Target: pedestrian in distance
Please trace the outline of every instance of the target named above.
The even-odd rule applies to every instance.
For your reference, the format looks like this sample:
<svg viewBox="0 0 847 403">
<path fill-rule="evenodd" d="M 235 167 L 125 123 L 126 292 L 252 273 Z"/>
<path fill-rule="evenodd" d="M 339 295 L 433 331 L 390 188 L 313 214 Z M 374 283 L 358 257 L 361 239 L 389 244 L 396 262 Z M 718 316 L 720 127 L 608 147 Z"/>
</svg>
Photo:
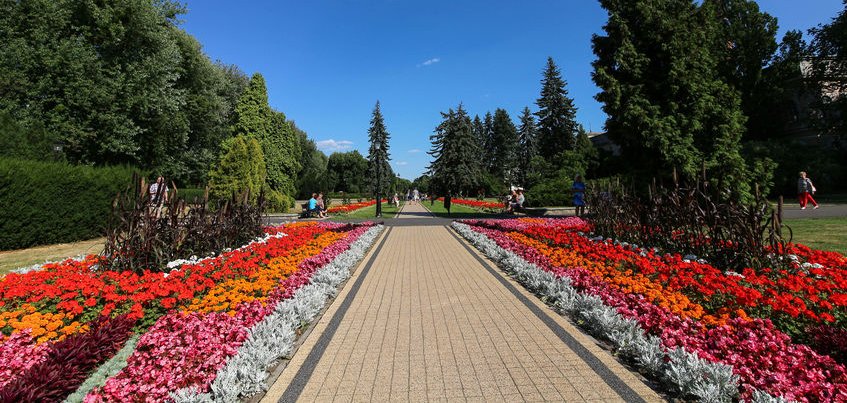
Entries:
<svg viewBox="0 0 847 403">
<path fill-rule="evenodd" d="M 167 204 L 169 190 L 166 184 L 163 176 L 158 176 L 155 182 L 149 186 L 149 195 L 150 197 L 149 202 L 150 210 L 157 218 L 161 217 L 163 206 Z"/>
<path fill-rule="evenodd" d="M 575 216 L 582 216 L 585 212 L 585 204 L 584 195 L 586 188 L 586 186 L 581 175 L 577 174 L 574 179 L 572 186 L 573 198 L 573 203 L 575 207 Z"/>
<path fill-rule="evenodd" d="M 799 174 L 800 176 L 798 180 L 797 189 L 799 202 L 802 210 L 806 210 L 807 203 L 811 202 L 816 210 L 819 206 L 812 196 L 816 191 L 816 189 L 811 180 L 807 177 L 807 173 L 802 170 Z"/>
</svg>

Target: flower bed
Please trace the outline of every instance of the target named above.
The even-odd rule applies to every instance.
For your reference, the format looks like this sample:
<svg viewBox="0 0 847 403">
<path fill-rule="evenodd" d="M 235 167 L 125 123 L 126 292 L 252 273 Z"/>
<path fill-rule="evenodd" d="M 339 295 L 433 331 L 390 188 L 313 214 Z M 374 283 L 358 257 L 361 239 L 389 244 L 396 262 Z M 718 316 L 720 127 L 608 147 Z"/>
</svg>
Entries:
<svg viewBox="0 0 847 403">
<path fill-rule="evenodd" d="M 558 278 L 567 278 L 571 286 L 581 294 L 596 297 L 624 319 L 633 320 L 648 337 L 657 337 L 666 355 L 679 348 L 706 361 L 730 366 L 736 378 L 741 399 L 749 399 L 762 392 L 799 401 L 822 401 L 847 400 L 847 370 L 830 356 L 820 354 L 793 339 L 773 325 L 803 327 L 812 324 L 842 331 L 845 326 L 845 302 L 840 297 L 847 289 L 847 261 L 840 255 L 810 250 L 801 246 L 794 246 L 796 271 L 781 274 L 770 270 L 745 270 L 741 273 L 723 272 L 707 264 L 675 255 L 660 255 L 653 251 L 601 240 L 593 240 L 581 234 L 591 230 L 587 223 L 577 218 L 560 220 L 528 219 L 493 221 L 466 221 L 472 231 L 494 241 L 498 247 L 511 252 Z"/>
<path fill-rule="evenodd" d="M 310 281 L 313 273 L 352 247 L 374 224 L 350 225 L 309 222 L 268 229 L 266 238 L 220 256 L 187 263 L 169 273 L 122 273 L 93 270 L 98 262 L 95 257 L 49 265 L 42 270 L 25 274 L 10 274 L 0 280 L 0 328 L 4 335 L 0 341 L 0 400 L 29 401 L 62 398 L 75 390 L 95 368 L 113 356 L 127 341 L 133 332 L 143 334 L 125 365 L 109 364 L 114 371 L 88 387 L 100 386 L 85 397 L 85 401 L 167 400 L 170 392 L 189 387 L 207 389 L 217 373 L 248 338 L 253 328 Z"/>
<path fill-rule="evenodd" d="M 496 212 L 500 212 L 504 210 L 504 204 L 496 202 L 490 202 L 468 199 L 452 198 L 451 203 L 462 205 L 474 208 L 480 210 L 485 211 Z M 438 200 L 443 202 L 444 198 L 443 197 L 438 199 Z"/>
<path fill-rule="evenodd" d="M 364 202 L 354 203 L 339 206 L 331 207 L 327 211 L 328 213 L 335 214 L 345 214 L 367 207 L 377 204 L 375 200 L 369 200 Z M 389 200 L 383 198 L 383 203 L 385 203 Z"/>
</svg>

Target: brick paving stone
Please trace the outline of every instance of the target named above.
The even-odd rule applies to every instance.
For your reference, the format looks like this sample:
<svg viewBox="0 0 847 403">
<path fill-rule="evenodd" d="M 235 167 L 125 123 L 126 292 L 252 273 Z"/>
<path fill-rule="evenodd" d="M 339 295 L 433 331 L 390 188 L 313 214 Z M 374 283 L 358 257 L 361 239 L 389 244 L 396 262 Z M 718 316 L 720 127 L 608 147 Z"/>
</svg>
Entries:
<svg viewBox="0 0 847 403">
<path fill-rule="evenodd" d="M 391 229 L 380 252 L 362 280 L 346 311 L 337 312 L 365 270 L 362 264 L 317 324 L 262 401 L 276 403 L 290 386 L 300 401 L 620 401 L 624 398 L 600 376 L 521 300 L 500 282 L 505 278 L 498 270 L 494 275 L 445 226 L 399 226 Z M 658 395 L 605 351 L 521 287 L 517 285 L 517 292 L 539 308 L 645 401 L 662 401 Z M 337 314 L 342 315 L 324 351 L 315 350 L 319 340 Z M 403 210 L 419 218 L 423 211 L 421 205 L 405 205 Z M 299 390 L 295 381 L 306 381 Z"/>
</svg>

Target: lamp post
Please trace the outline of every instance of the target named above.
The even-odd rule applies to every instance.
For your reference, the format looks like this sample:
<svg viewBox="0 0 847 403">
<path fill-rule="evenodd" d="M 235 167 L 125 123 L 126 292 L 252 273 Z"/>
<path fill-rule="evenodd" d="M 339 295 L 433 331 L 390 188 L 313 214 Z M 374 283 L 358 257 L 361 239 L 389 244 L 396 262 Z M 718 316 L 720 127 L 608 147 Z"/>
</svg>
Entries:
<svg viewBox="0 0 847 403">
<path fill-rule="evenodd" d="M 375 145 L 375 149 L 376 153 L 374 160 L 376 163 L 376 194 L 377 200 L 375 217 L 381 217 L 381 162 L 379 157 L 381 144 L 377 141 Z"/>
</svg>

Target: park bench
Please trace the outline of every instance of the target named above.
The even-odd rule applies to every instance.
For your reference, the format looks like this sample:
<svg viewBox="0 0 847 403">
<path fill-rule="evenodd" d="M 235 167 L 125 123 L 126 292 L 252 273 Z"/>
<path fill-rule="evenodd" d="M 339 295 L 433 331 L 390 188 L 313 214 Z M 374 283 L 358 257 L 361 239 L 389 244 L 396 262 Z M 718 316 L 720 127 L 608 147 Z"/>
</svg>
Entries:
<svg viewBox="0 0 847 403">
<path fill-rule="evenodd" d="M 309 203 L 307 202 L 302 204 L 301 203 L 302 210 L 299 217 L 302 218 L 315 218 L 315 211 L 310 211 L 308 207 L 309 207 Z"/>
<path fill-rule="evenodd" d="M 544 216 L 547 210 L 548 209 L 542 208 L 530 208 L 522 206 L 520 206 L 513 211 L 516 213 L 522 213 L 528 216 Z"/>
</svg>

